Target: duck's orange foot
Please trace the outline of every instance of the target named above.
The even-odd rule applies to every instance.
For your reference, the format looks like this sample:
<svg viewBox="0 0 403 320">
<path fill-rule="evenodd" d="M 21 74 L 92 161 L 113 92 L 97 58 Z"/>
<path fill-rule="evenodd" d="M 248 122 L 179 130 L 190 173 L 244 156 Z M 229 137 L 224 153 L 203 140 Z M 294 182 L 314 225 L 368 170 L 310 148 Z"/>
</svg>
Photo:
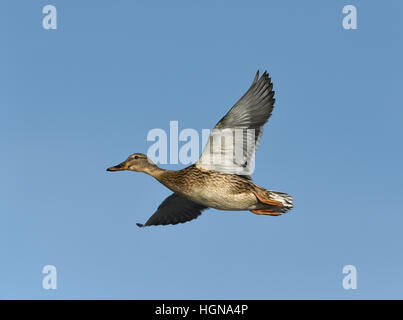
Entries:
<svg viewBox="0 0 403 320">
<path fill-rule="evenodd" d="M 256 192 L 253 192 L 254 194 L 260 202 L 264 203 L 269 205 L 282 207 L 283 205 L 283 203 L 279 201 L 271 200 L 273 199 L 266 198 Z"/>
<path fill-rule="evenodd" d="M 261 216 L 261 214 L 265 215 L 278 216 L 282 214 L 283 213 L 272 211 L 274 210 L 266 209 L 258 209 L 254 210 L 249 210 L 252 212 L 256 214 L 260 214 Z"/>
</svg>

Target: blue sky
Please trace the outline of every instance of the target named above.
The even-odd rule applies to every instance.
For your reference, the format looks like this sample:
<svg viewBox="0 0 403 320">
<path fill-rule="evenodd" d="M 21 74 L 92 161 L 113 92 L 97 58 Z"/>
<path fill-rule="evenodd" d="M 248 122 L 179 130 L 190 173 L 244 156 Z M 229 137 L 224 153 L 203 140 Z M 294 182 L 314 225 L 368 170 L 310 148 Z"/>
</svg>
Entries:
<svg viewBox="0 0 403 320">
<path fill-rule="evenodd" d="M 403 48 L 401 40 L 403 3 L 396 1 L 219 1 L 39 1 L 2 1 L 0 7 L 1 115 L 0 119 L 1 167 L 0 198 L 0 298 L 73 299 L 324 299 L 403 298 L 402 173 L 402 64 Z M 144 223 L 170 191 L 145 174 L 128 172 L 111 174 L 104 169 L 118 163 L 134 152 L 146 152 L 151 143 L 146 141 L 147 132 L 154 128 L 169 129 L 169 121 L 179 121 L 179 128 L 212 128 L 249 86 L 257 69 L 270 71 L 276 92 L 276 106 L 257 153 L 254 182 L 267 188 L 294 195 L 295 209 L 280 217 L 260 216 L 247 212 L 222 212 L 210 209 L 194 222 L 173 226 L 138 229 L 135 222 Z M 58 11 L 58 30 L 43 30 L 42 25 L 42 7 L 48 4 L 54 4 Z M 344 30 L 342 8 L 349 3 L 357 6 L 359 30 Z M 357 267 L 357 290 L 345 290 L 342 286 L 342 267 L 349 264 Z M 42 267 L 53 264 L 57 269 L 57 290 L 43 290 L 42 285 Z M 183 168 L 179 165 L 164 168 Z"/>
</svg>

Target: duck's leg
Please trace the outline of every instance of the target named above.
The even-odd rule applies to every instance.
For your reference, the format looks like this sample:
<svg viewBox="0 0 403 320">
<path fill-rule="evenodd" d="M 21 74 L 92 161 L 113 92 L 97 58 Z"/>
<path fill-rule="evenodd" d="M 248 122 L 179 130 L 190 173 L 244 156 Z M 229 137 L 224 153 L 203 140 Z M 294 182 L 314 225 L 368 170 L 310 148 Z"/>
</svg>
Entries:
<svg viewBox="0 0 403 320">
<path fill-rule="evenodd" d="M 253 192 L 254 194 L 259 201 L 266 204 L 274 206 L 278 206 L 282 207 L 283 205 L 283 203 L 278 201 L 273 200 L 263 196 L 254 191 Z"/>
<path fill-rule="evenodd" d="M 261 214 L 265 215 L 278 216 L 282 214 L 282 213 L 274 211 L 271 209 L 257 209 L 253 210 L 249 210 L 252 212 L 256 214 L 262 215 Z"/>
<path fill-rule="evenodd" d="M 282 207 L 283 203 L 278 201 L 267 198 L 256 192 L 253 192 L 257 199 L 262 203 L 269 205 L 273 207 Z M 256 214 L 261 214 L 266 215 L 277 216 L 282 214 L 281 212 L 277 212 L 275 208 L 266 208 L 262 209 L 257 209 L 249 210 L 252 212 Z"/>
</svg>

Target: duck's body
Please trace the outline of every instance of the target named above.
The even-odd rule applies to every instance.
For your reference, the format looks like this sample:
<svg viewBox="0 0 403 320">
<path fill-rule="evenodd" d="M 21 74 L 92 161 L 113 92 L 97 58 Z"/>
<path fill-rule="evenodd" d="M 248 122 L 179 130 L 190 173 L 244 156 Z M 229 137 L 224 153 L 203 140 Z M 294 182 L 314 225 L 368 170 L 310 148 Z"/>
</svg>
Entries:
<svg viewBox="0 0 403 320">
<path fill-rule="evenodd" d="M 161 169 L 151 162 L 146 155 L 139 153 L 131 155 L 127 160 L 116 166 L 106 169 L 110 171 L 117 171 L 126 170 L 143 172 L 152 176 L 169 189 L 173 191 L 172 195 L 165 199 L 145 225 L 137 224 L 141 226 L 174 224 L 189 221 L 198 217 L 202 211 L 208 208 L 214 208 L 219 210 L 236 211 L 249 210 L 256 214 L 261 214 L 275 216 L 283 214 L 292 208 L 292 197 L 285 193 L 267 190 L 252 183 L 250 175 L 253 170 L 254 157 L 258 142 L 262 134 L 262 128 L 269 118 L 273 109 L 274 101 L 271 80 L 266 72 L 259 80 L 259 71 L 250 88 L 244 95 L 218 123 L 212 132 L 209 141 L 197 163 L 178 171 Z M 229 136 L 231 144 L 227 144 Z M 248 146 L 252 142 L 253 147 Z"/>
<path fill-rule="evenodd" d="M 170 170 L 162 170 L 155 178 L 172 191 L 186 197 L 199 204 L 220 210 L 235 211 L 266 209 L 273 207 L 258 200 L 255 193 L 261 193 L 264 197 L 268 191 L 256 185 L 243 176 L 231 174 L 225 174 L 213 171 L 197 168 L 195 164 L 178 171 Z"/>
<path fill-rule="evenodd" d="M 197 203 L 213 208 L 221 210 L 246 210 L 255 209 L 257 200 L 251 191 L 255 185 L 246 179 L 236 175 L 220 173 L 197 168 L 194 164 L 184 169 L 177 171 L 165 171 L 158 180 L 163 184 L 174 192 L 178 193 L 188 198 Z"/>
</svg>

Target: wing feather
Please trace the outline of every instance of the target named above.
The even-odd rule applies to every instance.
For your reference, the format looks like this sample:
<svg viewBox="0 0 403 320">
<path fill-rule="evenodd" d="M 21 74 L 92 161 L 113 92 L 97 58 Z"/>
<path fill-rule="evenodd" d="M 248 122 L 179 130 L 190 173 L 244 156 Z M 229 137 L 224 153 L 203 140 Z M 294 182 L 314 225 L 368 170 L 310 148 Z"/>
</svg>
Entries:
<svg viewBox="0 0 403 320">
<path fill-rule="evenodd" d="M 252 172 L 254 168 L 254 160 L 259 141 L 263 132 L 263 127 L 270 117 L 273 110 L 275 101 L 274 97 L 273 84 L 266 70 L 259 79 L 259 71 L 258 71 L 251 86 L 239 100 L 217 124 L 211 133 L 208 141 L 196 166 L 200 168 L 226 173 L 242 175 L 248 177 Z"/>
<path fill-rule="evenodd" d="M 151 216 L 145 224 L 136 224 L 140 227 L 155 225 L 163 225 L 183 223 L 197 218 L 207 207 L 194 202 L 176 193 L 173 193 L 162 202 L 155 213 Z"/>
</svg>

